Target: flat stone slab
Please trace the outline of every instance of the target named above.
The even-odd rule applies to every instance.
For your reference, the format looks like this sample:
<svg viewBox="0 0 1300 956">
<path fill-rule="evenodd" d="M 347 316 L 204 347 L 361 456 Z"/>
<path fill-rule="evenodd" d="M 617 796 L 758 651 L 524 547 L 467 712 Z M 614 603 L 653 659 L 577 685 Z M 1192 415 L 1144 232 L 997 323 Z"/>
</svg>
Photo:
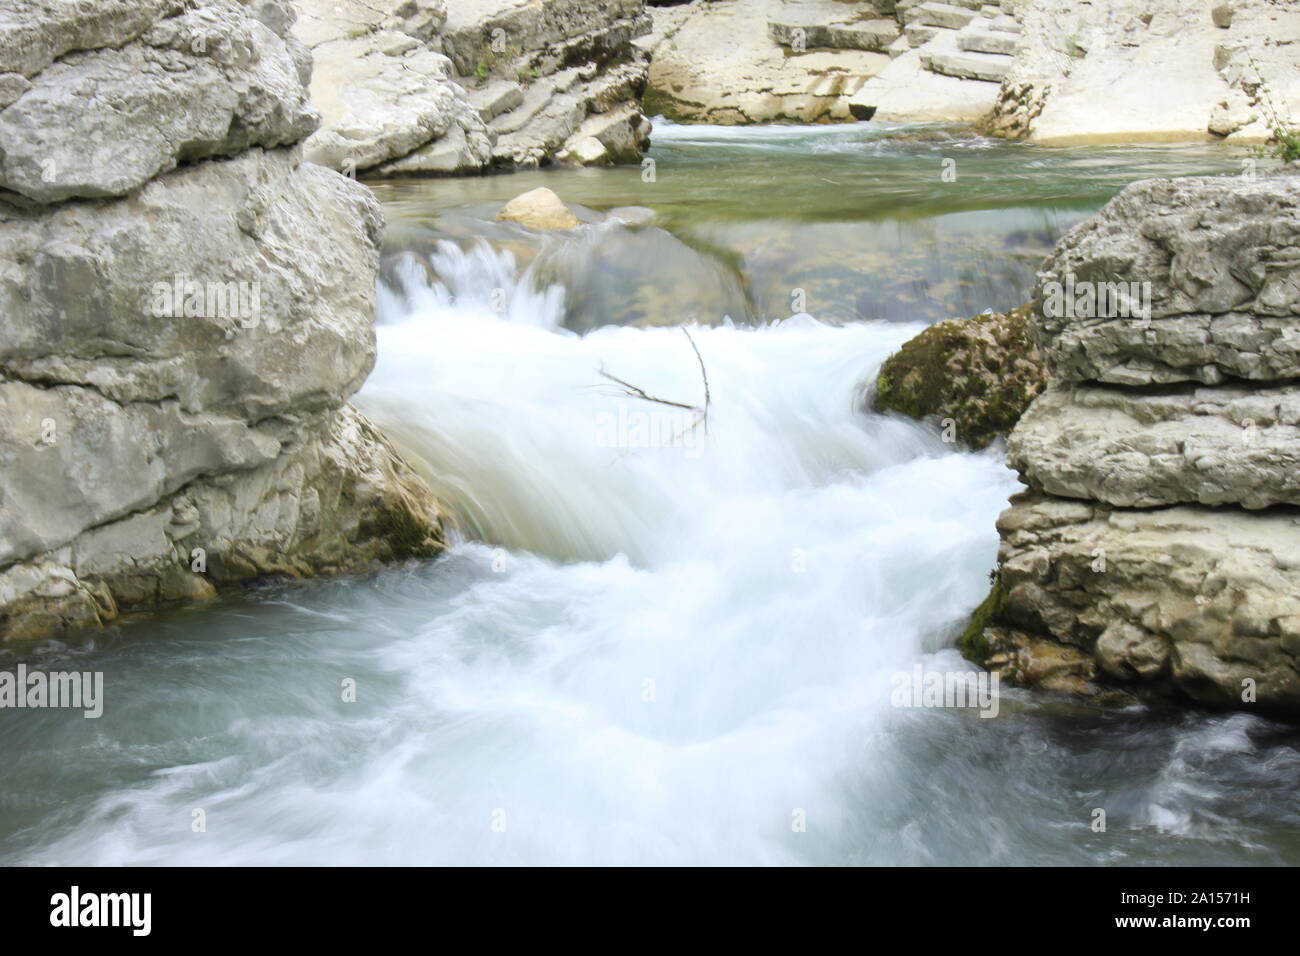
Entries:
<svg viewBox="0 0 1300 956">
<path fill-rule="evenodd" d="M 905 37 L 911 48 L 917 48 L 934 39 L 940 33 L 940 28 L 917 23 L 907 24 L 905 31 Z"/>
<path fill-rule="evenodd" d="M 1013 58 L 1006 55 L 972 52 L 960 49 L 957 44 L 957 34 L 945 32 L 919 50 L 922 66 L 932 72 L 956 78 L 1000 83 L 1012 66 Z"/>
<path fill-rule="evenodd" d="M 901 35 L 896 21 L 885 19 L 875 19 L 863 21 L 839 23 L 810 23 L 791 20 L 770 20 L 768 26 L 769 34 L 775 42 L 783 46 L 790 47 L 866 50 L 878 52 L 886 50 L 890 44 Z"/>
<path fill-rule="evenodd" d="M 489 122 L 499 115 L 523 105 L 524 99 L 524 90 L 520 84 L 507 81 L 495 81 L 481 88 L 467 90 L 467 97 L 470 103 L 478 112 L 485 122 Z"/>
<path fill-rule="evenodd" d="M 930 2 L 924 3 L 910 11 L 914 16 L 914 21 L 931 26 L 957 30 L 965 26 L 978 15 L 974 10 L 946 3 Z"/>
<path fill-rule="evenodd" d="M 1019 42 L 1016 34 L 980 28 L 972 24 L 957 33 L 957 44 L 963 51 L 1013 56 L 1017 50 Z"/>
</svg>

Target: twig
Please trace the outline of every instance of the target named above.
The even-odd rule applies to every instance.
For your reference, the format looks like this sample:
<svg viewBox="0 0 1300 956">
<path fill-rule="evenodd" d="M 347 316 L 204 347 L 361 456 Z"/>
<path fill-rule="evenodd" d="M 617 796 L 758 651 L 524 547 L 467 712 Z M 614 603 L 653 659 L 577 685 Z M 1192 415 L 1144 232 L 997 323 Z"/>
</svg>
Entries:
<svg viewBox="0 0 1300 956">
<path fill-rule="evenodd" d="M 700 352 L 688 329 L 683 326 L 682 330 L 688 339 L 699 363 L 704 387 L 704 406 L 702 410 L 705 434 L 708 434 L 708 413 L 711 402 L 710 391 L 706 368 Z"/>
<path fill-rule="evenodd" d="M 647 401 L 694 411 L 700 411 L 698 406 L 673 401 L 661 398 L 648 394 L 644 390 L 613 375 L 602 368 L 598 370 L 601 376 L 620 385 L 630 397 L 637 398 Z"/>
<path fill-rule="evenodd" d="M 711 392 L 706 367 L 700 351 L 688 329 L 683 326 L 682 331 L 686 336 L 697 359 L 700 368 L 704 391 L 704 402 L 703 406 L 674 401 L 649 394 L 643 389 L 606 371 L 602 365 L 597 372 L 604 378 L 620 386 L 624 394 L 629 397 L 695 412 L 697 417 L 690 425 L 674 438 L 679 438 L 703 423 L 705 433 L 708 434 L 708 416 L 711 405 Z"/>
</svg>

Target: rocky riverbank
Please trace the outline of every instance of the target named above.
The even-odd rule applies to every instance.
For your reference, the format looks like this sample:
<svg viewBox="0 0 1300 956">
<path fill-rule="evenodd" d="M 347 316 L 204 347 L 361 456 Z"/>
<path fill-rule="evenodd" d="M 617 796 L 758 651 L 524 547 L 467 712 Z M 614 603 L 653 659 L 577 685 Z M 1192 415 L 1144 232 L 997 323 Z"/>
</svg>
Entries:
<svg viewBox="0 0 1300 956">
<path fill-rule="evenodd" d="M 1296 481 L 1300 427 L 1300 258 L 1300 170 L 1293 166 L 1277 175 L 1144 181 L 1133 185 L 1061 241 L 1039 277 L 1030 328 L 1053 379 L 1009 435 L 1009 462 L 1028 487 L 998 521 L 1002 541 L 995 590 L 963 641 L 966 653 L 1012 681 L 1112 699 L 1117 691 L 1171 695 L 1213 706 L 1293 714 L 1300 712 L 1300 491 Z"/>
<path fill-rule="evenodd" d="M 223 586 L 269 574 L 300 576 L 360 570 L 386 560 L 435 554 L 443 547 L 443 517 L 430 491 L 369 423 L 346 403 L 374 365 L 374 292 L 383 219 L 370 190 L 302 158 L 301 143 L 319 124 L 307 92 L 312 58 L 291 32 L 295 12 L 287 2 L 116 0 L 95 6 L 43 1 L 0 18 L 0 422 L 0 635 L 31 639 L 171 600 L 211 597 Z"/>
<path fill-rule="evenodd" d="M 365 172 L 369 176 L 472 173 L 555 162 L 574 165 L 604 165 L 639 157 L 649 137 L 649 123 L 639 108 L 647 70 L 644 55 L 631 42 L 651 28 L 641 0 L 594 4 L 579 0 L 456 0 L 293 0 L 300 13 L 295 32 L 315 58 L 310 97 L 322 115 L 321 129 L 306 142 L 307 159 L 349 173 Z"/>
<path fill-rule="evenodd" d="M 860 120 L 975 123 L 988 132 L 1046 144 L 1229 140 L 1260 143 L 1271 137 L 1274 118 L 1287 122 L 1300 114 L 1300 73 L 1294 67 L 1294 45 L 1300 41 L 1300 9 L 1287 0 L 1153 0 L 858 0 L 696 0 L 692 3 L 652 7 L 653 32 L 637 41 L 651 56 L 646 111 L 685 121 L 731 124 Z"/>
</svg>

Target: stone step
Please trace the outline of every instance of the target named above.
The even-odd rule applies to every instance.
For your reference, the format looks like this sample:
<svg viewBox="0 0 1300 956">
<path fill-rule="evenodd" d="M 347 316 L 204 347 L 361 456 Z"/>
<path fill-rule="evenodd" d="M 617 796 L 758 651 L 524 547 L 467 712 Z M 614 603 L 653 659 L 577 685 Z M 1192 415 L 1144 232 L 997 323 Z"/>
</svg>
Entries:
<svg viewBox="0 0 1300 956">
<path fill-rule="evenodd" d="M 770 20 L 768 24 L 769 34 L 777 44 L 788 47 L 796 47 L 796 40 L 801 40 L 803 49 L 849 49 L 879 52 L 884 50 L 901 35 L 896 20 L 883 18 L 849 23 L 809 23 L 790 20 Z"/>
<path fill-rule="evenodd" d="M 1001 15 L 991 21 L 988 25 L 990 29 L 1019 35 L 1022 31 L 1021 25 L 1015 18 L 1008 15 Z"/>
<path fill-rule="evenodd" d="M 522 105 L 525 97 L 524 90 L 520 84 L 503 80 L 499 80 L 490 83 L 485 87 L 467 90 L 467 97 L 470 103 L 477 111 L 486 124 L 499 115 Z"/>
<path fill-rule="evenodd" d="M 911 48 L 917 48 L 932 40 L 939 34 L 940 28 L 914 23 L 905 26 L 905 37 Z"/>
<path fill-rule="evenodd" d="M 986 19 L 993 19 L 1004 14 L 1000 7 L 1001 6 L 985 4 L 980 7 L 979 11 L 981 16 Z"/>
<path fill-rule="evenodd" d="M 910 13 L 915 14 L 916 22 L 926 25 L 951 29 L 960 29 L 978 15 L 971 9 L 946 3 L 934 2 L 926 2 L 915 8 Z"/>
<path fill-rule="evenodd" d="M 922 66 L 934 73 L 952 77 L 1000 83 L 1012 67 L 1013 57 L 1006 55 L 964 51 L 957 46 L 956 34 L 948 33 L 937 37 L 919 51 Z"/>
<path fill-rule="evenodd" d="M 885 52 L 893 59 L 906 53 L 912 49 L 912 45 L 905 36 L 899 36 L 887 47 Z"/>
<path fill-rule="evenodd" d="M 515 107 L 494 117 L 488 124 L 489 129 L 499 136 L 514 133 L 521 129 L 548 106 L 556 94 L 564 92 L 579 79 L 579 69 L 571 68 L 554 75 L 534 82 L 524 92 L 520 103 Z"/>
<path fill-rule="evenodd" d="M 965 51 L 1013 56 L 1016 52 L 1019 42 L 1017 35 L 1010 33 L 981 28 L 973 23 L 957 33 L 957 44 L 960 49 Z"/>
</svg>

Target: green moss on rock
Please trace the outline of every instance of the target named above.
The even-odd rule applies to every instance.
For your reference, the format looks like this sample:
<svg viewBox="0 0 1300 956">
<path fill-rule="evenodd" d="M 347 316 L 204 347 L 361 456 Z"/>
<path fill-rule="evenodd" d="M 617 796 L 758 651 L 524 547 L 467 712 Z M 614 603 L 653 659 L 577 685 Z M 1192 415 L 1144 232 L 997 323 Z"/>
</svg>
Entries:
<svg viewBox="0 0 1300 956">
<path fill-rule="evenodd" d="M 1046 387 L 1047 375 L 1042 358 L 1028 334 L 1029 304 L 1014 310 L 940 322 L 921 332 L 882 364 L 870 402 L 871 410 L 896 412 L 917 420 L 941 422 L 951 418 L 959 443 L 978 450 L 1009 432 L 1032 401 Z"/>
<path fill-rule="evenodd" d="M 990 648 L 984 632 L 987 627 L 997 622 L 1005 602 L 1005 594 L 999 581 L 995 580 L 989 594 L 981 604 L 975 609 L 967 626 L 956 642 L 956 646 L 965 658 L 981 667 L 986 667 L 990 652 Z"/>
</svg>

